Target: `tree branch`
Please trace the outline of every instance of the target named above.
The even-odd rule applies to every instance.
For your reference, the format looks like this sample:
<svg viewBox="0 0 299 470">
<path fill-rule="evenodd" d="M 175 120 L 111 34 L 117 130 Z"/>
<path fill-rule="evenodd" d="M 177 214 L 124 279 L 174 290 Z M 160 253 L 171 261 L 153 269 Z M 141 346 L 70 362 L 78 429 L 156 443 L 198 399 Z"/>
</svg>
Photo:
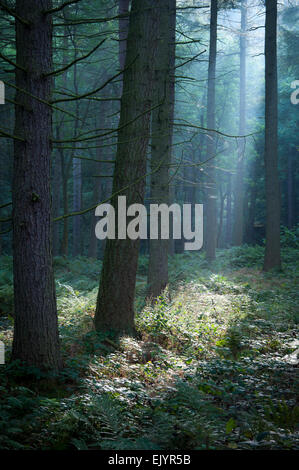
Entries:
<svg viewBox="0 0 299 470">
<path fill-rule="evenodd" d="M 88 53 L 87 54 L 76 59 L 67 65 L 55 71 L 55 70 L 42 76 L 46 77 L 54 75 L 57 75 L 65 71 L 72 66 L 80 61 L 81 61 L 87 58 L 97 50 L 106 40 L 106 38 L 105 38 L 93 49 Z"/>
<path fill-rule="evenodd" d="M 26 26 L 29 26 L 30 24 L 30 22 L 17 15 L 15 11 L 9 8 L 4 2 L 0 1 L 0 9 L 1 9 L 7 13 L 11 16 L 18 20 L 19 22 Z"/>
<path fill-rule="evenodd" d="M 26 69 L 16 63 L 7 57 L 0 53 L 0 58 L 1 58 L 5 61 L 7 62 L 14 67 L 18 69 L 24 71 L 22 72 L 26 72 Z"/>
</svg>

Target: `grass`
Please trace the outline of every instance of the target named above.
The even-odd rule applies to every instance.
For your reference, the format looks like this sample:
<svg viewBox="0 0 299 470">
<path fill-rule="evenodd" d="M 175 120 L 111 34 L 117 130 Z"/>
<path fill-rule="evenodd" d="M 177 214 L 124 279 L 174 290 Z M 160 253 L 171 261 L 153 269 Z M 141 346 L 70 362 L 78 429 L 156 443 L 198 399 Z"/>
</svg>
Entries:
<svg viewBox="0 0 299 470">
<path fill-rule="evenodd" d="M 298 247 L 285 247 L 283 251 L 284 269 L 282 273 L 261 273 L 263 247 L 244 247 L 219 251 L 215 263 L 209 266 L 201 254 L 187 253 L 170 258 L 170 290 L 159 298 L 154 306 L 145 303 L 147 257 L 141 257 L 138 274 L 136 306 L 136 324 L 140 337 L 136 339 L 123 337 L 117 344 L 109 335 L 99 334 L 92 329 L 100 266 L 99 262 L 83 258 L 72 260 L 57 258 L 55 263 L 60 329 L 65 368 L 53 384 L 38 371 L 32 371 L 33 382 L 21 385 L 17 379 L 22 366 L 14 363 L 0 367 L 0 449 L 7 449 L 237 449 L 299 449 L 298 364 L 298 278 L 299 274 Z M 5 310 L 0 318 L 1 326 L 0 338 L 9 346 L 12 338 L 12 318 L 8 315 L 11 303 L 9 284 L 10 259 L 6 257 L 0 292 L 6 291 Z"/>
</svg>

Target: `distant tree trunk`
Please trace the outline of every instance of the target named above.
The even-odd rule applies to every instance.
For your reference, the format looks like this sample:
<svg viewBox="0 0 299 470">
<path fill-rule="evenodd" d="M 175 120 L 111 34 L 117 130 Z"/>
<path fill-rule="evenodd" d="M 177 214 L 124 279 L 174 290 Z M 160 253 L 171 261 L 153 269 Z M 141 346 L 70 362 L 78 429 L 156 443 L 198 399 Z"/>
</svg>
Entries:
<svg viewBox="0 0 299 470">
<path fill-rule="evenodd" d="M 127 206 L 137 202 L 143 204 L 145 188 L 146 158 L 150 127 L 150 113 L 152 98 L 153 65 L 157 39 L 157 33 L 158 13 L 151 0 L 138 1 L 133 0 L 129 23 L 129 30 L 127 42 L 126 66 L 123 79 L 124 92 L 122 96 L 117 151 L 113 183 L 113 187 L 111 203 L 115 209 L 116 221 L 118 216 L 117 197 L 122 195 L 127 197 Z M 95 318 L 95 326 L 97 330 L 113 330 L 118 333 L 134 334 L 134 299 L 139 246 L 140 240 L 120 239 L 117 234 L 115 240 L 108 239 L 106 244 L 96 309 Z"/>
<path fill-rule="evenodd" d="M 60 155 L 61 164 L 62 184 L 63 206 L 63 211 L 64 215 L 68 214 L 69 210 L 68 197 L 68 181 L 71 159 L 67 163 L 64 153 L 63 148 L 59 149 Z M 68 256 L 68 250 L 69 228 L 69 221 L 68 217 L 63 219 L 63 230 L 61 244 L 61 256 Z"/>
<path fill-rule="evenodd" d="M 293 226 L 294 215 L 293 204 L 293 199 L 294 201 L 293 194 L 293 163 L 292 146 L 289 150 L 287 160 L 287 225 L 290 230 Z"/>
<path fill-rule="evenodd" d="M 125 16 L 119 19 L 119 59 L 120 69 L 123 70 L 125 66 L 126 51 L 127 45 L 127 40 L 129 21 L 129 16 Z M 129 15 L 129 10 L 130 0 L 119 0 L 119 15 Z"/>
<path fill-rule="evenodd" d="M 82 198 L 82 176 L 81 159 L 75 157 L 76 151 L 75 149 L 72 160 L 73 180 L 73 212 L 80 212 L 81 208 Z M 73 242 L 72 253 L 74 257 L 81 255 L 82 251 L 81 242 L 82 242 L 81 221 L 81 215 L 73 216 Z M 80 106 L 79 100 L 76 100 L 76 116 L 74 128 L 74 138 L 76 139 L 78 135 L 79 128 L 79 124 Z M 74 89 L 77 96 L 79 94 L 78 83 L 77 70 L 77 66 L 75 63 L 74 68 Z M 73 43 L 75 52 L 74 57 L 74 61 L 77 57 L 77 47 L 76 42 L 73 38 Z M 76 143 L 74 147 L 78 147 L 79 152 L 80 143 Z"/>
<path fill-rule="evenodd" d="M 244 184 L 243 179 L 245 144 L 245 139 L 239 139 L 238 144 L 238 158 L 236 175 L 235 180 L 235 193 L 234 216 L 233 239 L 233 245 L 239 246 L 243 243 L 244 220 Z M 246 130 L 246 41 L 247 19 L 247 0 L 241 0 L 241 21 L 240 44 L 240 90 L 239 113 L 239 135 L 244 135 Z"/>
<path fill-rule="evenodd" d="M 52 21 L 50 16 L 42 13 L 52 7 L 51 0 L 16 0 L 16 13 L 30 23 L 29 27 L 16 20 L 16 62 L 27 71 L 16 69 L 16 82 L 15 135 L 25 140 L 15 140 L 14 152 L 13 199 L 13 239 L 14 261 L 14 299 L 15 315 L 12 360 L 18 359 L 36 367 L 58 369 L 61 365 L 54 280 L 52 263 L 51 198 L 50 184 L 51 138 L 51 108 L 40 101 L 33 99 L 32 94 L 43 101 L 51 101 L 52 78 L 46 75 L 52 70 Z M 28 94 L 22 93 L 24 89 Z"/>
<path fill-rule="evenodd" d="M 54 166 L 53 173 L 53 188 L 52 192 L 53 196 L 53 218 L 58 217 L 60 214 L 61 192 L 61 185 L 62 181 L 61 174 L 61 165 L 59 153 L 57 152 L 55 156 Z M 53 227 L 53 255 L 58 257 L 59 253 L 59 222 L 54 222 Z"/>
<path fill-rule="evenodd" d="M 226 246 L 230 246 L 232 241 L 232 176 L 229 172 L 228 175 L 227 189 L 226 208 L 226 237 L 225 235 Z"/>
<path fill-rule="evenodd" d="M 208 68 L 208 86 L 207 109 L 207 127 L 210 129 L 215 129 L 215 90 L 216 68 L 217 37 L 218 0 L 211 0 L 210 27 L 209 67 Z M 206 241 L 205 246 L 207 259 L 214 260 L 216 255 L 217 231 L 217 205 L 216 207 L 217 197 L 216 184 L 215 179 L 214 160 L 209 163 L 208 174 L 209 179 L 208 184 L 206 210 L 206 228 L 205 232 L 206 236 Z M 214 157 L 216 149 L 215 142 L 215 136 L 212 132 L 208 137 L 207 146 L 207 154 L 208 158 Z"/>
<path fill-rule="evenodd" d="M 73 212 L 79 212 L 81 209 L 82 187 L 81 160 L 81 159 L 77 158 L 73 158 Z M 73 256 L 75 257 L 81 254 L 81 239 L 82 241 L 81 232 L 81 216 L 79 215 L 73 217 Z"/>
<path fill-rule="evenodd" d="M 93 258 L 97 258 L 99 240 L 96 238 L 95 231 L 95 227 L 98 220 L 93 213 L 92 215 L 90 239 L 88 251 L 88 257 Z M 98 204 L 102 198 L 103 201 L 103 194 L 101 194 L 101 178 L 93 177 L 93 204 Z M 101 162 L 94 162 L 94 175 L 101 175 Z M 97 148 L 97 159 L 101 159 L 102 155 L 101 148 Z M 99 141 L 97 145 L 100 145 Z"/>
<path fill-rule="evenodd" d="M 280 242 L 280 216 L 281 208 L 280 187 L 278 169 L 278 102 L 277 79 L 277 0 L 267 0 L 266 5 L 265 46 L 265 83 L 266 87 L 265 108 L 265 145 L 266 213 L 266 243 L 264 264 L 263 269 L 267 271 L 273 268 L 281 269 Z"/>
<path fill-rule="evenodd" d="M 169 204 L 170 195 L 169 192 L 169 166 L 171 161 L 172 143 L 173 116 L 174 108 L 174 79 L 175 45 L 176 0 L 157 0 L 155 5 L 160 10 L 160 26 L 155 68 L 154 89 L 154 105 L 160 105 L 152 113 L 151 169 L 151 183 L 150 204 Z M 154 298 L 160 295 L 168 283 L 168 248 L 169 240 L 160 239 L 154 240 L 150 240 L 150 250 L 148 274 L 148 297 Z M 158 171 L 154 170 L 159 167 Z"/>
<path fill-rule="evenodd" d="M 220 184 L 219 188 L 220 198 L 220 202 L 219 221 L 218 231 L 217 240 L 217 247 L 220 248 L 222 244 L 221 240 L 222 236 L 223 221 L 224 207 L 224 202 L 226 197 L 227 196 L 223 194 L 222 188 L 222 184 Z"/>
</svg>

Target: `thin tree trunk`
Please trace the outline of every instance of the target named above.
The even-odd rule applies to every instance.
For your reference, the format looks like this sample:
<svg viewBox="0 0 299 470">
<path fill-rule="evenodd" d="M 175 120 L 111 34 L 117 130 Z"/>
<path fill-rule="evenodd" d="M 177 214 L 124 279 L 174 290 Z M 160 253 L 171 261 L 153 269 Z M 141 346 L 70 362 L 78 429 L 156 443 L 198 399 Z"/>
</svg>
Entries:
<svg viewBox="0 0 299 470">
<path fill-rule="evenodd" d="M 210 129 L 215 129 L 215 90 L 216 68 L 217 37 L 218 0 L 211 0 L 210 29 L 210 42 L 209 57 L 208 80 L 207 118 L 207 127 Z M 206 211 L 206 241 L 205 246 L 207 259 L 214 260 L 216 255 L 217 231 L 217 195 L 215 178 L 214 159 L 210 164 L 208 171 L 209 180 L 208 183 Z M 207 154 L 208 158 L 214 157 L 216 148 L 215 143 L 215 136 L 212 132 L 208 137 L 207 146 Z"/>
<path fill-rule="evenodd" d="M 245 146 L 245 142 L 244 138 L 238 140 L 238 158 L 236 175 L 235 180 L 235 195 L 234 216 L 233 239 L 233 245 L 239 246 L 243 243 L 244 220 L 244 184 L 243 179 Z M 239 135 L 244 135 L 246 130 L 246 41 L 247 19 L 247 0 L 241 0 L 241 22 L 240 45 L 240 90 L 239 113 Z"/>
<path fill-rule="evenodd" d="M 82 185 L 81 163 L 81 159 L 73 157 L 73 212 L 79 212 L 81 209 Z M 82 241 L 81 232 L 81 216 L 79 215 L 73 217 L 73 256 L 75 257 L 81 254 L 81 239 Z"/>
<path fill-rule="evenodd" d="M 117 150 L 111 203 L 115 209 L 116 221 L 118 217 L 117 196 L 121 195 L 127 197 L 127 206 L 137 202 L 143 204 L 145 188 L 146 158 L 150 127 L 150 111 L 152 99 L 153 65 L 156 46 L 158 14 L 151 0 L 138 1 L 133 0 L 130 16 L 127 44 L 126 65 L 123 81 L 124 92 L 122 97 Z M 139 246 L 139 239 L 134 240 L 117 238 L 122 234 L 117 234 L 115 240 L 109 238 L 106 244 L 96 309 L 95 318 L 95 326 L 97 330 L 113 330 L 119 333 L 134 333 L 134 299 Z"/>
<path fill-rule="evenodd" d="M 93 213 L 92 215 L 90 239 L 88 251 L 88 257 L 97 259 L 97 257 L 99 240 L 96 238 L 95 229 L 96 224 L 98 220 Z M 93 177 L 93 204 L 98 204 L 100 201 L 100 199 L 104 199 L 101 189 L 102 185 L 101 182 L 102 178 Z M 94 175 L 98 175 L 101 174 L 101 168 L 102 166 L 100 162 L 94 162 Z M 97 159 L 101 159 L 102 155 L 101 148 L 97 148 L 97 154 L 96 152 Z M 100 142 L 97 143 L 100 145 Z M 105 172 L 105 166 L 104 169 Z"/>
<path fill-rule="evenodd" d="M 60 214 L 60 209 L 61 195 L 60 191 L 61 185 L 61 167 L 59 154 L 56 154 L 54 163 L 53 176 L 53 216 L 57 218 Z M 59 256 L 59 222 L 54 222 L 53 229 L 53 256 Z"/>
<path fill-rule="evenodd" d="M 51 108 L 42 102 L 32 98 L 31 94 L 46 102 L 51 100 L 52 78 L 45 75 L 52 70 L 52 24 L 51 17 L 42 13 L 52 7 L 51 0 L 41 0 L 37 2 L 30 0 L 16 0 L 16 13 L 30 23 L 29 28 L 16 20 L 16 62 L 27 70 L 16 69 L 16 87 L 15 130 L 15 135 L 25 140 L 15 140 L 14 153 L 13 198 L 13 239 L 14 261 L 14 298 L 15 318 L 12 356 L 13 360 L 18 359 L 36 367 L 57 369 L 61 366 L 54 280 L 52 263 L 51 198 L 50 183 L 51 161 Z M 26 90 L 27 94 L 19 90 Z"/>
<path fill-rule="evenodd" d="M 226 210 L 226 234 L 225 238 L 226 242 L 226 246 L 230 246 L 232 241 L 232 176 L 229 172 L 228 176 L 227 189 Z"/>
<path fill-rule="evenodd" d="M 217 247 L 220 248 L 222 243 L 221 242 L 222 233 L 223 223 L 224 204 L 225 198 L 227 196 L 223 195 L 222 186 L 222 184 L 221 183 L 219 188 L 220 196 L 220 202 L 219 221 L 218 231 L 217 240 Z"/>
<path fill-rule="evenodd" d="M 280 187 L 278 169 L 278 102 L 277 79 L 277 0 L 267 0 L 266 5 L 265 46 L 265 80 L 266 84 L 265 119 L 265 154 L 266 188 L 266 243 L 264 264 L 263 269 L 267 271 L 273 268 L 281 269 L 280 242 L 280 216 L 281 208 Z"/>
<path fill-rule="evenodd" d="M 81 159 L 75 157 L 76 149 L 73 155 L 72 163 L 73 181 L 73 212 L 80 212 L 81 208 L 82 198 L 82 176 Z M 82 252 L 82 248 L 81 244 L 82 240 L 81 223 L 81 215 L 73 216 L 73 244 L 72 251 L 73 257 L 79 256 Z M 79 127 L 79 121 L 80 107 L 79 100 L 76 100 L 76 116 L 74 128 L 74 138 L 77 138 Z M 77 68 L 76 63 L 74 66 L 74 89 L 77 96 L 79 93 L 78 87 Z M 75 61 L 77 57 L 76 47 L 76 43 L 73 38 L 73 43 L 75 52 L 74 57 Z M 75 147 L 80 147 L 80 143 L 78 144 L 74 143 Z"/>
<path fill-rule="evenodd" d="M 288 227 L 290 230 L 293 226 L 294 215 L 293 204 L 293 199 L 294 201 L 293 194 L 293 157 L 292 152 L 293 150 L 291 146 L 288 153 L 287 162 L 287 221 Z"/>
<path fill-rule="evenodd" d="M 154 94 L 155 98 L 154 104 L 160 106 L 152 112 L 151 170 L 151 187 L 150 200 L 151 204 L 169 204 L 169 167 L 171 160 L 173 119 L 174 105 L 174 79 L 175 45 L 176 0 L 157 0 L 156 5 L 160 12 L 160 26 L 155 68 Z M 148 274 L 148 297 L 154 298 L 160 295 L 166 287 L 168 283 L 168 248 L 169 240 L 159 238 L 156 240 L 150 240 L 150 250 Z M 159 167 L 158 171 L 154 170 Z"/>
</svg>

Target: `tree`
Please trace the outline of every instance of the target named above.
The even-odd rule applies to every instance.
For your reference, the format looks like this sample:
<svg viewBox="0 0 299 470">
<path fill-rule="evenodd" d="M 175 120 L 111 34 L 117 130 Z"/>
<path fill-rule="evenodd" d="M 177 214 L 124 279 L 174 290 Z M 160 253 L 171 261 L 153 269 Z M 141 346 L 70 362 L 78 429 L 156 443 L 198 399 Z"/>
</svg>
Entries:
<svg viewBox="0 0 299 470">
<path fill-rule="evenodd" d="M 277 0 L 266 0 L 266 7 L 265 38 L 265 136 L 265 172 L 266 194 L 266 244 L 263 270 L 267 271 L 273 268 L 281 269 L 280 240 L 280 213 L 281 209 L 279 176 L 278 171 L 278 103 L 277 80 Z"/>
<path fill-rule="evenodd" d="M 146 168 L 146 158 L 150 127 L 150 117 L 152 98 L 153 67 L 157 38 L 158 11 L 149 0 L 145 0 L 141 3 L 137 0 L 133 0 L 129 21 L 129 29 L 127 43 L 126 64 L 123 76 L 123 95 L 122 95 L 117 149 L 111 203 L 115 209 L 116 221 L 118 216 L 117 196 L 121 195 L 127 197 L 127 205 L 138 203 L 142 204 L 144 199 Z M 134 298 L 139 246 L 139 239 L 132 240 L 117 232 L 116 239 L 108 239 L 106 244 L 95 316 L 95 326 L 97 330 L 113 330 L 118 333 L 134 333 Z"/>
<path fill-rule="evenodd" d="M 57 369 L 61 366 L 54 281 L 52 263 L 51 234 L 51 202 L 50 179 L 51 135 L 51 107 L 46 103 L 50 101 L 52 88 L 52 77 L 48 75 L 52 69 L 52 22 L 51 15 L 44 13 L 52 7 L 51 0 L 42 0 L 38 2 L 31 0 L 16 0 L 16 13 L 23 21 L 16 20 L 16 87 L 14 163 L 13 186 L 13 238 L 14 260 L 14 293 L 15 317 L 12 359 L 19 359 L 37 367 Z"/>
<path fill-rule="evenodd" d="M 209 57 L 208 80 L 207 113 L 207 125 L 208 129 L 215 129 L 215 91 L 216 69 L 217 39 L 217 27 L 218 5 L 218 0 L 211 0 L 210 27 L 210 42 Z M 213 163 L 210 162 L 210 166 L 208 170 L 208 179 L 209 177 L 207 193 L 206 216 L 206 227 L 205 231 L 206 241 L 205 245 L 207 258 L 211 260 L 215 259 L 217 236 L 217 195 L 215 177 L 215 172 L 213 167 Z M 215 157 L 216 149 L 215 137 L 211 132 L 208 136 L 207 147 L 207 158 L 211 159 Z"/>
<path fill-rule="evenodd" d="M 174 76 L 175 54 L 175 34 L 176 12 L 176 0 L 159 0 L 156 4 L 160 11 L 160 27 L 156 58 L 154 85 L 154 103 L 157 107 L 152 111 L 151 168 L 152 172 L 151 176 L 150 201 L 153 204 L 169 204 L 169 166 L 171 162 L 172 139 L 174 104 Z M 169 240 L 159 238 L 156 240 L 150 240 L 150 248 L 148 278 L 148 297 L 158 297 L 168 284 L 168 248 Z M 159 167 L 158 171 L 154 170 Z"/>
</svg>

